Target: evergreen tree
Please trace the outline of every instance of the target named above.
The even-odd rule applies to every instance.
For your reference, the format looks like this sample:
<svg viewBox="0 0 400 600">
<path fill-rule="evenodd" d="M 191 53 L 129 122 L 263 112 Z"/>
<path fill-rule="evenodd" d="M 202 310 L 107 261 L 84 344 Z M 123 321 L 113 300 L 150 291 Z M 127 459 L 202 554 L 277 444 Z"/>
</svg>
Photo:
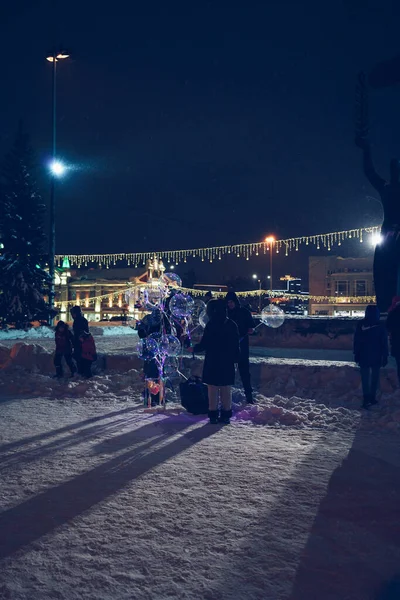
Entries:
<svg viewBox="0 0 400 600">
<path fill-rule="evenodd" d="M 29 138 L 20 125 L 13 147 L 6 156 L 0 168 L 0 235 L 2 246 L 0 257 L 0 320 L 2 324 L 13 323 L 17 327 L 23 327 L 32 320 L 48 318 L 48 309 L 44 296 L 49 285 L 49 276 L 44 270 L 45 259 L 44 252 L 45 236 L 43 230 L 43 217 L 45 208 L 38 193 L 34 176 L 34 154 L 29 142 Z"/>
</svg>

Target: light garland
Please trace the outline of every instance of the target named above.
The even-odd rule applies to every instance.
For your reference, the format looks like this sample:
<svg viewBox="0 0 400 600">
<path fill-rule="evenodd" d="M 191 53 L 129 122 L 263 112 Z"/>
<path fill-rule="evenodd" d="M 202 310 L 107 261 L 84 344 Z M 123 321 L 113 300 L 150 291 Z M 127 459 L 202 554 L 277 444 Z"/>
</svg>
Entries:
<svg viewBox="0 0 400 600">
<path fill-rule="evenodd" d="M 334 304 L 371 304 L 376 302 L 375 296 L 349 296 L 345 297 L 327 296 L 320 296 L 305 294 L 296 294 L 284 292 L 265 290 L 251 290 L 247 291 L 236 292 L 237 297 L 255 297 L 264 296 L 275 299 L 288 300 L 300 300 L 307 301 L 311 300 L 315 302 Z M 55 304 L 56 307 L 65 307 L 80 304 L 84 310 L 99 301 L 117 298 L 133 291 L 137 286 L 131 286 L 125 289 L 92 297 L 85 297 L 83 307 L 81 300 L 74 300 L 62 301 L 58 300 Z M 203 296 L 206 292 L 203 290 L 187 288 L 179 288 L 179 291 L 197 297 Z M 213 292 L 213 297 L 218 298 L 224 298 L 227 292 Z M 137 287 L 143 288 L 143 284 Z"/>
<path fill-rule="evenodd" d="M 80 268 L 95 264 L 100 268 L 104 267 L 109 268 L 122 261 L 135 268 L 145 265 L 147 261 L 156 257 L 172 264 L 186 263 L 188 258 L 199 258 L 202 262 L 206 261 L 211 263 L 217 260 L 221 260 L 223 256 L 231 255 L 248 260 L 252 257 L 272 251 L 278 254 L 282 252 L 287 256 L 291 251 L 298 251 L 301 246 L 313 245 L 318 250 L 322 248 L 329 251 L 335 246 L 340 246 L 343 241 L 357 239 L 362 243 L 364 234 L 377 234 L 380 230 L 380 225 L 362 228 L 278 240 L 234 245 L 207 247 L 194 249 L 157 251 L 133 253 L 87 254 L 79 255 L 75 254 L 55 255 L 56 266 L 61 267 L 64 260 L 68 258 L 69 264 Z"/>
</svg>

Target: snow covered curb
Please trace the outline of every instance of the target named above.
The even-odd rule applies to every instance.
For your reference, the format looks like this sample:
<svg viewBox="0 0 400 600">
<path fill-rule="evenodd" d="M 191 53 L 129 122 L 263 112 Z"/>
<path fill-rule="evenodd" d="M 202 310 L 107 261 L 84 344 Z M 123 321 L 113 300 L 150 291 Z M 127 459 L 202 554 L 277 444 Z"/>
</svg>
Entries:
<svg viewBox="0 0 400 600">
<path fill-rule="evenodd" d="M 41 339 L 50 338 L 54 338 L 54 328 L 45 326 L 40 327 L 34 327 L 26 331 L 16 329 L 0 330 L 0 342 L 10 340 L 33 340 L 38 341 Z M 97 326 L 95 325 L 90 327 L 91 334 L 95 336 L 113 336 L 128 335 L 133 336 L 137 335 L 137 332 L 129 326 L 123 326 L 119 325 L 113 326 Z"/>
<path fill-rule="evenodd" d="M 0 330 L 0 342 L 6 340 L 22 340 L 26 339 L 31 340 L 37 340 L 45 338 L 54 338 L 54 330 L 50 327 L 43 326 L 43 327 L 32 328 L 26 331 L 17 329 Z"/>
</svg>

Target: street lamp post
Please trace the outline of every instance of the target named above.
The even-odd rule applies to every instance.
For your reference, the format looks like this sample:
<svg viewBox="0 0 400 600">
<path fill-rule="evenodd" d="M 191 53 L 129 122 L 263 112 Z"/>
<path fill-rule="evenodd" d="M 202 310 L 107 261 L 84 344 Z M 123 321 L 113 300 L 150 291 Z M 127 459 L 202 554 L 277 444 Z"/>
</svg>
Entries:
<svg viewBox="0 0 400 600">
<path fill-rule="evenodd" d="M 262 282 L 255 273 L 254 275 L 253 273 L 253 279 L 257 280 L 259 285 L 259 315 L 261 312 L 261 286 Z"/>
<path fill-rule="evenodd" d="M 272 260 L 273 253 L 273 249 L 275 241 L 275 237 L 273 236 L 269 236 L 265 238 L 265 242 L 269 245 L 270 255 L 270 291 L 274 290 L 273 289 L 273 279 L 272 272 L 273 258 Z"/>
<path fill-rule="evenodd" d="M 50 283 L 49 298 L 50 320 L 52 320 L 51 314 L 54 307 L 55 295 L 55 242 L 56 238 L 55 215 L 55 179 L 63 174 L 63 165 L 56 159 L 56 73 L 56 66 L 58 61 L 68 58 L 68 54 L 61 52 L 53 52 L 52 56 L 47 56 L 47 60 L 52 63 L 52 162 L 50 168 L 51 179 L 50 196 L 50 220 L 49 243 L 49 267 Z"/>
</svg>

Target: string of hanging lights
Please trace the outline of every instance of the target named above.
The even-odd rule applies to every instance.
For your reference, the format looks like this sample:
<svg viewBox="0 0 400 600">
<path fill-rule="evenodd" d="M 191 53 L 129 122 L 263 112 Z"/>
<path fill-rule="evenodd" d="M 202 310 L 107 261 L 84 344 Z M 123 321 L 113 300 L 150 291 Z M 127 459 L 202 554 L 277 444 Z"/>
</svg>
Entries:
<svg viewBox="0 0 400 600">
<path fill-rule="evenodd" d="M 71 254 L 55 256 L 56 266 L 61 267 L 66 264 L 80 268 L 92 265 L 108 268 L 115 266 L 121 262 L 136 268 L 146 264 L 147 261 L 156 257 L 172 264 L 186 263 L 188 258 L 199 258 L 202 262 L 206 261 L 211 263 L 226 256 L 231 255 L 248 260 L 252 257 L 270 252 L 283 253 L 287 257 L 291 251 L 299 251 L 300 247 L 313 245 L 317 250 L 323 249 L 330 251 L 332 247 L 339 246 L 345 241 L 355 239 L 362 243 L 366 235 L 371 235 L 372 239 L 379 234 L 380 226 L 366 227 L 320 234 L 281 239 L 267 238 L 262 242 L 221 246 L 216 246 L 192 249 L 125 253 L 95 254 Z"/>
</svg>

